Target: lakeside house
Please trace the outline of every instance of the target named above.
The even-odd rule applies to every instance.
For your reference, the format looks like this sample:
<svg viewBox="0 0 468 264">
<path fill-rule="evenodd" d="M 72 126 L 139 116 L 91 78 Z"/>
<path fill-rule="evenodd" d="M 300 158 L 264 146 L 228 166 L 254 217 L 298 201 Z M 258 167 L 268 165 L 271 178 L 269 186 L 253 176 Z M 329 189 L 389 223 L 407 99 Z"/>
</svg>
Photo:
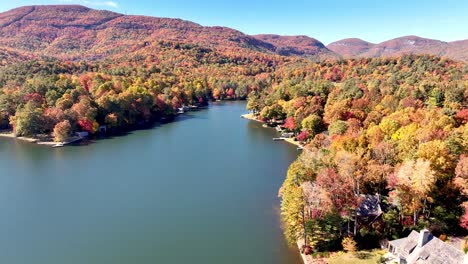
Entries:
<svg viewBox="0 0 468 264">
<path fill-rule="evenodd" d="M 383 212 L 381 208 L 381 204 L 380 195 L 378 194 L 373 195 L 367 194 L 368 195 L 361 194 L 360 197 L 359 202 L 359 206 L 356 211 L 356 214 L 358 218 L 361 223 L 370 223 L 376 220 Z"/>
<path fill-rule="evenodd" d="M 294 137 L 294 133 L 292 132 L 288 132 L 286 133 L 282 133 L 281 137 L 286 138 L 293 138 Z"/>
<path fill-rule="evenodd" d="M 107 132 L 107 126 L 106 125 L 103 125 L 99 126 L 99 130 L 98 128 L 99 133 L 104 134 L 108 133 Z"/>
<path fill-rule="evenodd" d="M 408 237 L 403 238 L 391 241 L 388 244 L 388 250 L 397 260 L 401 264 L 437 263 L 456 264 L 468 263 L 468 259 L 466 254 L 454 247 L 431 235 L 428 230 L 422 230 L 419 232 L 413 230 Z"/>
<path fill-rule="evenodd" d="M 371 223 L 381 216 L 383 212 L 381 208 L 381 201 L 379 193 L 374 195 L 368 194 L 366 195 L 362 194 L 359 197 L 359 201 L 358 206 L 356 209 L 356 214 L 358 222 L 358 225 Z M 319 210 L 321 205 L 320 195 L 322 190 L 314 183 L 308 181 L 301 184 L 301 187 L 303 191 L 305 204 L 306 204 L 306 209 L 312 214 L 314 210 Z"/>
<path fill-rule="evenodd" d="M 80 138 L 84 138 L 89 136 L 89 132 L 83 131 L 79 132 L 76 132 L 76 136 Z"/>
</svg>

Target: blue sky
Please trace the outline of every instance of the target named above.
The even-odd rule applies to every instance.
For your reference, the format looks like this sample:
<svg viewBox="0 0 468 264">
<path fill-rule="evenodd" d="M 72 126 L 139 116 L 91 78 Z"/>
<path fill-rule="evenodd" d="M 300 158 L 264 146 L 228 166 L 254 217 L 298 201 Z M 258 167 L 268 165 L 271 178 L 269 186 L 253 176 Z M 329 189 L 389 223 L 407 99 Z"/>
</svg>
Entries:
<svg viewBox="0 0 468 264">
<path fill-rule="evenodd" d="M 210 0 L 98 0 L 0 0 L 0 12 L 24 5 L 43 4 L 80 4 L 99 9 L 106 9 L 121 13 L 166 17 L 180 18 L 208 26 L 217 25 L 231 27 L 248 34 L 271 33 L 287 35 L 307 35 L 318 39 L 326 44 L 343 38 L 356 37 L 376 43 L 393 38 L 406 35 L 415 35 L 447 41 L 459 40 L 468 38 L 468 0 L 322 0 Z"/>
</svg>

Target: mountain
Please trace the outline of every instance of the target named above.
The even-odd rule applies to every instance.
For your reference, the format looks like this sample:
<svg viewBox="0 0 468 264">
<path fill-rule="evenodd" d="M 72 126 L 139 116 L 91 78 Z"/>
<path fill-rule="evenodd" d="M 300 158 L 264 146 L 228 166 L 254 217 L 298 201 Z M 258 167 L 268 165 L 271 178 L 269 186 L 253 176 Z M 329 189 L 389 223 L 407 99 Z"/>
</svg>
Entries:
<svg viewBox="0 0 468 264">
<path fill-rule="evenodd" d="M 356 38 L 347 38 L 349 39 L 345 39 L 334 42 L 326 46 L 328 49 L 344 57 L 353 57 L 361 54 L 368 51 L 368 50 L 372 48 L 375 44 Z"/>
<path fill-rule="evenodd" d="M 204 27 L 195 23 L 178 19 L 148 17 L 144 16 L 129 16 L 107 11 L 94 10 L 86 7 L 74 5 L 57 5 L 53 6 L 29 6 L 19 8 L 0 14 L 0 46 L 40 55 L 56 57 L 61 59 L 74 60 L 82 59 L 93 60 L 102 59 L 121 55 L 123 53 L 133 53 L 143 50 L 150 50 L 155 42 L 164 41 L 199 45 L 223 51 L 259 51 L 265 53 L 274 53 L 275 47 L 270 44 L 232 29 L 224 27 Z"/>
<path fill-rule="evenodd" d="M 301 35 L 302 36 L 283 36 L 271 34 L 262 34 L 252 36 L 264 42 L 272 44 L 275 48 L 275 52 L 281 55 L 286 56 L 296 55 L 305 56 L 324 56 L 333 57 L 337 56 L 333 52 L 326 48 L 324 44 L 317 40 L 316 39 Z"/>
<path fill-rule="evenodd" d="M 339 54 L 344 57 L 388 57 L 399 56 L 405 54 L 429 54 L 453 59 L 468 62 L 468 40 L 450 42 L 446 42 L 438 40 L 424 38 L 416 36 L 405 36 L 386 41 L 378 44 L 374 44 L 358 39 L 346 39 L 331 43 L 326 47 L 329 49 Z"/>
<path fill-rule="evenodd" d="M 200 51 L 207 50 L 215 52 L 219 58 L 223 55 L 232 57 L 255 58 L 268 57 L 267 61 L 280 57 L 305 57 L 318 60 L 354 57 L 364 57 L 397 56 L 408 53 L 437 55 L 468 62 L 468 40 L 446 42 L 413 36 L 408 36 L 394 39 L 377 44 L 373 44 L 360 39 L 351 38 L 334 42 L 326 46 L 318 40 L 305 36 L 283 36 L 268 34 L 251 36 L 227 27 L 207 27 L 188 21 L 178 19 L 125 15 L 109 11 L 92 9 L 77 5 L 50 5 L 48 6 L 27 6 L 14 9 L 0 14 L 0 58 L 2 65 L 7 61 L 27 60 L 33 57 L 51 57 L 69 61 L 115 59 L 127 60 L 136 57 L 154 56 L 167 45 L 177 49 L 181 46 L 197 47 Z"/>
<path fill-rule="evenodd" d="M 459 40 L 461 41 L 457 41 L 449 42 L 448 45 L 446 52 L 444 56 L 451 58 L 454 58 L 463 61 L 468 62 L 468 40 Z"/>
<path fill-rule="evenodd" d="M 442 41 L 430 39 L 423 38 L 416 36 L 405 36 L 403 37 L 397 38 L 383 42 L 372 47 L 368 51 L 361 54 L 361 56 L 368 57 L 385 57 L 398 55 L 410 53 L 419 54 L 431 54 L 441 56 L 443 55 L 446 49 L 447 43 Z"/>
</svg>

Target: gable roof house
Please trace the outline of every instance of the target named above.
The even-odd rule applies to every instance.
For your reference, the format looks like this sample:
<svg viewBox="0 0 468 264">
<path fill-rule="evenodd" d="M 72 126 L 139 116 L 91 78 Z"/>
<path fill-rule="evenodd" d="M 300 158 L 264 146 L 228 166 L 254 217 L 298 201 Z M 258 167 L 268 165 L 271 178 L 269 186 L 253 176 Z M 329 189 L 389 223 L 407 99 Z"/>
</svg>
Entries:
<svg viewBox="0 0 468 264">
<path fill-rule="evenodd" d="M 375 220 L 383 213 L 380 204 L 381 204 L 380 195 L 378 194 L 373 195 L 367 194 L 366 195 L 362 194 L 361 194 L 359 198 L 359 202 L 356 211 L 357 216 L 361 223 L 367 223 L 371 222 Z"/>
<path fill-rule="evenodd" d="M 420 264 L 425 263 L 436 264 L 440 264 L 444 263 L 449 264 L 459 264 L 468 263 L 468 259 L 462 251 L 444 242 L 437 238 L 432 236 L 428 230 L 422 230 L 419 232 L 413 230 L 408 237 L 390 241 L 388 245 L 389 252 L 396 256 L 399 264 Z"/>
<path fill-rule="evenodd" d="M 356 197 L 358 201 L 356 212 L 356 222 L 357 220 L 356 228 L 363 225 L 370 224 L 381 216 L 383 212 L 381 208 L 381 201 L 379 193 L 374 195 L 368 194 L 362 194 Z M 301 184 L 304 196 L 305 208 L 308 216 L 310 217 L 314 214 L 321 214 L 321 210 L 320 210 L 324 203 L 322 194 L 323 190 L 315 183 L 308 181 Z"/>
</svg>

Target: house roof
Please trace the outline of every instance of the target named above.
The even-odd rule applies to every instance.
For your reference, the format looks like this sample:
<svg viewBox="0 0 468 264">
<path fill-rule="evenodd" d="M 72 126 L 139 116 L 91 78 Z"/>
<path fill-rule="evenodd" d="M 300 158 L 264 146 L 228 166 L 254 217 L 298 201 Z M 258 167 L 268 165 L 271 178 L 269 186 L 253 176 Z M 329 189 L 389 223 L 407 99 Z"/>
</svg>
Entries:
<svg viewBox="0 0 468 264">
<path fill-rule="evenodd" d="M 370 195 L 368 194 L 366 195 L 361 195 L 360 198 L 360 205 L 357 209 L 357 215 L 360 216 L 367 216 L 371 215 L 376 216 L 380 215 L 382 212 L 380 205 L 380 197 L 378 194 L 374 195 Z"/>
<path fill-rule="evenodd" d="M 404 241 L 398 250 L 398 252 L 401 256 L 406 257 L 410 255 L 415 247 L 417 246 L 418 238 L 419 238 L 419 234 L 418 232 L 413 230 L 407 238 L 406 241 Z"/>
<path fill-rule="evenodd" d="M 407 238 L 405 237 L 406 238 L 402 238 L 390 241 L 389 244 L 393 246 L 395 248 L 399 248 L 406 242 Z"/>
<path fill-rule="evenodd" d="M 422 247 L 417 247 L 412 254 L 407 257 L 407 263 L 415 263 L 417 264 L 424 263 L 434 264 L 443 263 L 451 264 L 449 263 L 458 264 L 463 263 L 464 259 L 464 253 L 461 251 L 437 238 L 434 238 L 431 240 Z"/>
<path fill-rule="evenodd" d="M 418 246 L 419 233 L 413 230 L 408 237 L 395 240 L 389 242 L 391 245 L 397 248 L 397 252 L 399 256 L 405 259 L 408 264 L 420 264 L 424 263 L 435 264 L 440 264 L 444 263 L 449 264 L 458 264 L 463 263 L 465 255 L 463 252 L 433 236 L 429 235 L 428 242 L 421 247 Z"/>
</svg>

